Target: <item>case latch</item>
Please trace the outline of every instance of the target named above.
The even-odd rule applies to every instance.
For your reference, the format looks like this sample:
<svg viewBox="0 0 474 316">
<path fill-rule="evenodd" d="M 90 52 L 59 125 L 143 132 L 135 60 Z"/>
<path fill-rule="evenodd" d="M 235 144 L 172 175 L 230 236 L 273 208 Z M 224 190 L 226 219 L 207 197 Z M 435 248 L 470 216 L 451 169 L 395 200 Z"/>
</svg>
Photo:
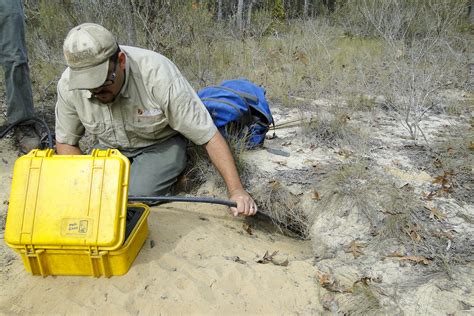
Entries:
<svg viewBox="0 0 474 316">
<path fill-rule="evenodd" d="M 90 256 L 92 271 L 92 275 L 96 277 L 101 277 L 99 276 L 104 275 L 106 277 L 110 277 L 111 275 L 110 268 L 110 264 L 108 258 L 108 251 L 99 250 L 97 247 L 90 247 Z"/>
<path fill-rule="evenodd" d="M 24 261 L 27 269 L 28 270 L 34 275 L 40 275 L 45 276 L 49 275 L 49 273 L 47 269 L 47 265 L 42 263 L 42 258 L 45 250 L 43 249 L 35 249 L 33 245 L 24 245 L 24 249 L 27 260 Z"/>
</svg>

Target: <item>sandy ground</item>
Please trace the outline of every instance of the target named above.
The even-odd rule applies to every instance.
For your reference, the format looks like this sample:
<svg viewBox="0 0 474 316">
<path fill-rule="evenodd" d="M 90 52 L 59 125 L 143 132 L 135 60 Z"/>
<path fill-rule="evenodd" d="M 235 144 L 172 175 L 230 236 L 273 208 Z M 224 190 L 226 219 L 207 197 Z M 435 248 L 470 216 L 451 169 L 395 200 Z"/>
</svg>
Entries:
<svg viewBox="0 0 474 316">
<path fill-rule="evenodd" d="M 323 312 L 319 300 L 319 291 L 309 242 L 299 241 L 283 236 L 267 223 L 259 219 L 246 220 L 228 215 L 226 207 L 198 204 L 172 203 L 153 208 L 148 220 L 150 232 L 148 238 L 130 270 L 125 276 L 105 278 L 57 276 L 45 278 L 31 275 L 26 272 L 19 256 L 4 244 L 2 231 L 0 274 L 0 314 L 109 314 L 114 315 L 127 314 L 276 314 L 313 314 Z M 0 140 L 2 150 L 0 166 L 1 187 L 1 215 L 3 224 L 7 207 L 6 202 L 9 193 L 13 163 L 17 155 L 8 140 Z M 281 263 L 288 259 L 288 266 L 280 266 L 272 263 L 262 264 L 256 262 L 267 252 L 278 251 L 274 262 Z M 244 228 L 244 224 L 251 226 L 252 236 Z"/>
<path fill-rule="evenodd" d="M 91 277 L 34 277 L 25 272 L 21 258 L 3 243 L 3 232 L 8 204 L 13 166 L 18 155 L 9 138 L 0 141 L 0 309 L 0 314 L 104 314 L 119 315 L 196 314 L 261 315 L 343 313 L 368 310 L 380 313 L 416 315 L 469 315 L 473 312 L 474 267 L 471 260 L 473 239 L 472 173 L 465 172 L 452 195 L 436 197 L 431 201 L 446 219 L 427 218 L 427 223 L 438 223 L 443 230 L 450 229 L 453 235 L 446 244 L 444 255 L 465 258 L 466 262 L 449 267 L 449 275 L 443 272 L 432 273 L 429 266 L 386 259 L 366 248 L 358 258 L 346 250 L 351 241 L 372 239 L 362 213 L 349 216 L 319 218 L 312 235 L 313 241 L 297 240 L 284 236 L 260 217 L 248 219 L 230 217 L 225 207 L 199 204 L 172 203 L 153 208 L 148 220 L 150 235 L 126 276 L 96 279 Z M 324 146 L 308 146 L 298 129 L 277 130 L 278 138 L 266 141 L 266 150 L 246 153 L 245 160 L 258 167 L 251 180 L 253 189 L 267 185 L 266 179 L 278 180 L 287 191 L 301 199 L 305 210 L 311 210 L 320 202 L 314 195 L 315 185 L 331 167 L 350 162 L 351 154 L 341 154 L 341 149 Z M 397 188 L 408 186 L 417 197 L 436 189 L 434 179 L 442 172 L 433 166 L 433 160 L 428 151 L 417 151 L 391 118 L 384 116 L 372 118 L 353 115 L 352 121 L 362 122 L 365 129 L 370 127 L 370 156 L 378 170 L 390 178 Z M 451 125 L 468 124 L 466 117 L 455 121 L 445 115 L 438 115 L 425 120 L 423 128 L 430 142 L 445 141 L 440 133 Z M 365 288 L 366 292 L 342 293 L 337 284 L 351 289 L 363 279 L 374 281 Z M 301 116 L 299 111 L 275 110 L 277 122 Z M 276 252 L 274 263 L 258 264 L 264 254 Z M 201 192 L 217 192 L 211 182 L 209 190 L 203 187 Z M 320 277 L 326 273 L 335 283 Z M 463 127 L 467 134 L 472 132 L 468 125 Z M 382 248 L 384 256 L 393 250 Z M 277 265 L 287 261 L 288 265 Z M 248 233 L 249 224 L 252 234 Z"/>
</svg>

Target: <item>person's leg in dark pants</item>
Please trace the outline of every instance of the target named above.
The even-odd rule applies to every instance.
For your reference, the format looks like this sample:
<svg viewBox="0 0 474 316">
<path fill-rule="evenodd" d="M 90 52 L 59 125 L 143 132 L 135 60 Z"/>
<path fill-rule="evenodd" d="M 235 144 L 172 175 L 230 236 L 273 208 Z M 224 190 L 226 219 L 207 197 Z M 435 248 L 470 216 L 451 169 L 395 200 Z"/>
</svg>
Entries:
<svg viewBox="0 0 474 316">
<path fill-rule="evenodd" d="M 176 182 L 179 175 L 186 167 L 186 140 L 181 136 L 176 136 L 146 150 L 133 158 L 130 174 L 129 193 L 130 196 L 152 196 L 163 195 L 168 194 L 172 186 Z"/>
<path fill-rule="evenodd" d="M 5 77 L 7 112 L 7 120 L 10 125 L 34 117 L 34 109 L 27 55 L 24 25 L 24 15 L 21 1 L 0 0 L 0 62 L 4 69 Z M 32 149 L 37 148 L 40 144 L 40 140 L 32 125 L 25 125 L 16 129 L 16 135 L 22 151 L 27 152 Z"/>
</svg>

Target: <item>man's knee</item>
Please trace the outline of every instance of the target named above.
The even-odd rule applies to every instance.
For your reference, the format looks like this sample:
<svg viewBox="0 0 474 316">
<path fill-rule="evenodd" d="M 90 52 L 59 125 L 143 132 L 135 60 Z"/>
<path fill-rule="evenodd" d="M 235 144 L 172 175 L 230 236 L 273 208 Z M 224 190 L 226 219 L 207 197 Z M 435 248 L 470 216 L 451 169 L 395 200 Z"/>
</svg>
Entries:
<svg viewBox="0 0 474 316">
<path fill-rule="evenodd" d="M 165 195 L 170 192 L 170 191 L 172 184 L 168 185 L 162 185 L 157 188 L 156 186 L 148 185 L 144 183 L 135 182 L 129 186 L 129 196 L 161 196 Z"/>
</svg>

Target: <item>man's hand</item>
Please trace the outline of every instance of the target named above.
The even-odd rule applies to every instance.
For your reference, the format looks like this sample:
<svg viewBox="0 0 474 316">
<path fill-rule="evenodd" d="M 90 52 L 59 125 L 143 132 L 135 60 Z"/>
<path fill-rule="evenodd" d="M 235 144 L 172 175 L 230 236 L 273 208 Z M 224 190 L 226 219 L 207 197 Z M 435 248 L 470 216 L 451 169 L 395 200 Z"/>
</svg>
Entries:
<svg viewBox="0 0 474 316">
<path fill-rule="evenodd" d="M 243 189 L 237 189 L 229 193 L 230 197 L 230 200 L 237 202 L 237 207 L 233 207 L 230 209 L 234 217 L 240 214 L 247 216 L 251 216 L 255 215 L 257 211 L 257 207 L 255 202 L 249 194 Z"/>
<path fill-rule="evenodd" d="M 248 193 L 243 188 L 230 150 L 226 141 L 219 132 L 216 132 L 209 142 L 204 145 L 205 148 L 212 162 L 223 178 L 227 187 L 230 199 L 237 203 L 237 208 L 230 208 L 234 216 L 238 216 L 240 214 L 247 216 L 255 215 L 257 211 L 257 207 L 254 201 Z"/>
<path fill-rule="evenodd" d="M 81 155 L 83 154 L 81 150 L 78 146 L 75 146 L 67 144 L 56 142 L 56 150 L 57 154 L 62 155 Z"/>
</svg>

